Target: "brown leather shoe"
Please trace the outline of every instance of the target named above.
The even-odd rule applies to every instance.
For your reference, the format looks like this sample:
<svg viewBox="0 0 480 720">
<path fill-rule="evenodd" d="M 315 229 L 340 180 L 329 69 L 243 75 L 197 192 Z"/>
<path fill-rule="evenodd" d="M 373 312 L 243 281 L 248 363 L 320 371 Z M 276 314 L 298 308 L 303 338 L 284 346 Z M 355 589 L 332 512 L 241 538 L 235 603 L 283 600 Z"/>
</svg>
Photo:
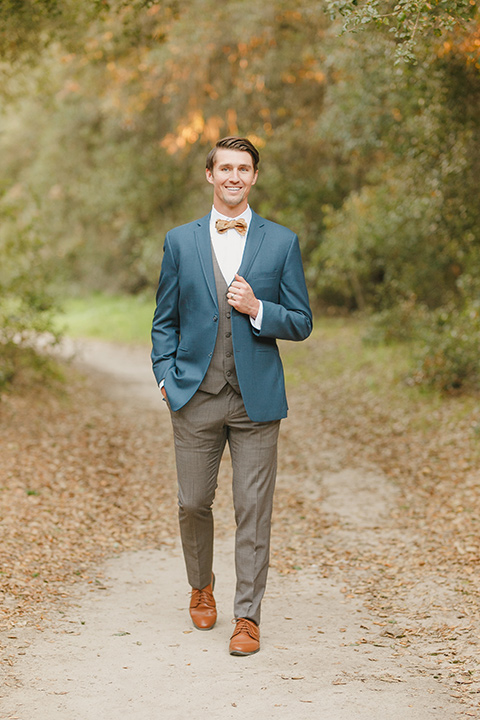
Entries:
<svg viewBox="0 0 480 720">
<path fill-rule="evenodd" d="M 213 594 L 213 590 L 216 576 L 212 575 L 212 581 L 209 585 L 202 589 L 192 589 L 190 604 L 190 613 L 194 626 L 200 630 L 209 630 L 214 627 L 217 617 L 216 604 Z"/>
<path fill-rule="evenodd" d="M 230 641 L 229 651 L 231 655 L 240 656 L 247 656 L 258 652 L 260 648 L 260 631 L 258 626 L 252 621 L 245 618 L 241 618 L 236 621 L 236 626 Z"/>
</svg>

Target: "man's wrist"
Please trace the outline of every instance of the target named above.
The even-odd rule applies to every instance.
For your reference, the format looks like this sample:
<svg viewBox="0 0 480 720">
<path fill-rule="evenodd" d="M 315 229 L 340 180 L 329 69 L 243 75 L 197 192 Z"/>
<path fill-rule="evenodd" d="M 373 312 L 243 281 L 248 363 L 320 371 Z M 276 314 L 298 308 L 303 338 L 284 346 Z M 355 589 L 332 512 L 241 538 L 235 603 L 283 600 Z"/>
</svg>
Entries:
<svg viewBox="0 0 480 720">
<path fill-rule="evenodd" d="M 250 316 L 252 320 L 256 320 L 257 317 L 260 310 L 261 303 L 260 302 L 258 299 L 255 299 L 256 307 L 251 313 L 250 311 Z"/>
<path fill-rule="evenodd" d="M 164 388 L 165 380 L 166 379 L 162 379 L 158 384 L 162 397 L 163 400 L 166 401 L 166 392 Z"/>
<path fill-rule="evenodd" d="M 255 317 L 250 315 L 250 322 L 252 327 L 256 330 L 260 332 L 263 318 L 263 304 L 261 300 L 257 300 L 258 304 L 258 311 Z"/>
</svg>

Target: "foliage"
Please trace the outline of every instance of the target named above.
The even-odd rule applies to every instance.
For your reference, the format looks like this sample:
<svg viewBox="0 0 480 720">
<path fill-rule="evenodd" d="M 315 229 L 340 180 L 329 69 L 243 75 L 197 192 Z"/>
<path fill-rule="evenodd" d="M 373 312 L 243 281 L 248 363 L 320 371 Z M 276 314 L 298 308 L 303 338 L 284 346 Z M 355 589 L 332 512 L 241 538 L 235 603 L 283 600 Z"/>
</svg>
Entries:
<svg viewBox="0 0 480 720">
<path fill-rule="evenodd" d="M 397 43 L 396 56 L 405 60 L 416 61 L 416 47 L 419 41 L 425 34 L 437 37 L 450 33 L 458 28 L 465 28 L 475 15 L 477 9 L 476 0 L 436 0 L 432 3 L 424 0 L 368 0 L 326 0 L 327 6 L 332 16 L 340 15 L 344 20 L 344 31 L 355 31 L 373 25 L 392 34 Z"/>
<path fill-rule="evenodd" d="M 413 339 L 425 338 L 425 330 L 431 325 L 431 314 L 428 309 L 417 302 L 416 298 L 412 296 L 388 309 L 373 314 L 369 319 L 368 330 L 364 333 L 363 340 L 365 344 L 377 346 L 404 343 Z"/>
<path fill-rule="evenodd" d="M 413 381 L 433 385 L 443 390 L 478 388 L 478 330 L 475 304 L 478 291 L 466 280 L 479 275 L 480 219 L 480 193 L 478 182 L 480 159 L 478 140 L 480 128 L 480 78 L 478 72 L 478 24 L 437 46 L 416 40 L 417 66 L 400 66 L 391 74 L 395 49 L 384 35 L 377 36 L 376 45 L 360 53 L 353 37 L 337 63 L 350 82 L 331 87 L 333 136 L 338 137 L 339 127 L 356 156 L 353 167 L 367 168 L 358 187 L 346 196 L 341 206 L 326 207 L 324 239 L 312 256 L 316 289 L 327 305 L 346 303 L 348 308 L 375 311 L 367 337 L 369 341 L 415 340 L 422 348 Z M 378 60 L 382 43 L 386 50 L 387 63 L 382 67 Z M 372 159 L 372 150 L 380 161 Z"/>
<path fill-rule="evenodd" d="M 462 284 L 465 292 L 462 306 L 452 304 L 438 310 L 431 315 L 429 324 L 423 328 L 422 347 L 418 353 L 417 368 L 412 374 L 412 380 L 416 383 L 429 385 L 446 392 L 455 392 L 467 390 L 480 390 L 480 298 L 478 292 L 478 282 L 470 278 Z"/>
<path fill-rule="evenodd" d="M 41 335 L 43 347 L 56 341 L 56 335 L 53 331 L 52 319 L 56 308 L 54 297 L 51 291 L 49 279 L 53 271 L 52 259 L 44 241 L 38 232 L 35 214 L 28 211 L 29 201 L 18 188 L 14 187 L 0 199 L 0 254 L 2 261 L 0 268 L 0 387 L 10 382 L 25 364 L 30 365 L 32 370 L 44 368 L 44 363 L 32 353 L 33 348 L 38 347 Z"/>
<path fill-rule="evenodd" d="M 340 208 L 327 207 L 325 237 L 313 257 L 318 291 L 329 301 L 341 302 L 341 297 L 352 308 L 385 309 L 414 296 L 422 303 L 434 308 L 452 301 L 458 294 L 457 281 L 467 268 L 474 274 L 480 270 L 478 252 L 480 241 L 480 191 L 477 180 L 480 166 L 478 135 L 480 128 L 480 78 L 476 70 L 457 59 L 426 58 L 416 69 L 400 69 L 392 76 L 389 65 L 372 67 L 375 49 L 358 63 L 358 49 L 353 45 L 350 53 L 344 53 L 341 66 L 350 83 L 332 88 L 332 118 L 324 117 L 329 135 L 340 132 L 349 139 L 355 166 L 368 167 L 358 187 L 348 195 Z M 363 101 L 362 107 L 350 91 L 351 84 Z"/>
<path fill-rule="evenodd" d="M 321 308 L 381 312 L 381 318 L 400 316 L 410 302 L 432 311 L 461 303 L 458 283 L 464 274 L 480 274 L 480 143 L 480 83 L 479 66 L 480 26 L 475 4 L 442 0 L 431 6 L 412 0 L 386 4 L 371 0 L 356 3 L 299 1 L 294 8 L 283 0 L 265 4 L 234 0 L 220 5 L 212 0 L 153 2 L 119 0 L 84 4 L 34 1 L 1 5 L 6 26 L 16 26 L 10 49 L 0 43 L 3 105 L 0 114 L 1 185 L 7 198 L 16 193 L 20 200 L 1 237 L 10 237 L 2 281 L 17 305 L 26 299 L 15 268 L 23 266 L 22 241 L 15 245 L 10 238 L 30 236 L 31 286 L 40 300 L 27 302 L 44 319 L 43 307 L 56 287 L 74 294 L 83 291 L 152 293 L 158 277 L 163 235 L 171 227 L 206 213 L 212 199 L 203 175 L 205 154 L 220 135 L 246 133 L 261 149 L 260 175 L 253 204 L 259 212 L 298 231 L 313 299 Z M 349 27 L 364 32 L 340 34 L 341 20 L 329 20 L 326 10 L 343 15 Z M 414 48 L 416 64 L 396 63 L 399 51 L 406 57 Z M 32 23 L 39 22 L 38 43 L 32 40 Z M 39 16 L 26 13 L 32 2 Z"/>
<path fill-rule="evenodd" d="M 68 42 L 69 38 L 75 38 L 75 30 L 82 18 L 87 17 L 91 11 L 91 3 L 83 4 L 73 0 L 3 0 L 0 4 L 0 58 L 18 63 L 29 62 L 35 62 L 39 55 L 51 41 L 53 37 Z"/>
<path fill-rule="evenodd" d="M 38 59 L 38 53 L 45 49 L 51 42 L 61 41 L 71 48 L 78 47 L 79 30 L 86 27 L 97 19 L 103 17 L 110 12 L 121 13 L 127 10 L 137 14 L 155 4 L 150 0 L 91 0 L 85 3 L 78 0 L 3 0 L 0 4 L 0 57 L 20 63 L 26 61 L 30 63 Z M 175 0 L 162 4 L 172 6 L 179 4 Z"/>
<path fill-rule="evenodd" d="M 411 366 L 405 377 L 408 385 L 420 385 L 434 388 L 442 393 L 478 392 L 480 388 L 480 306 L 478 281 L 464 276 L 459 284 L 460 298 L 432 311 L 418 302 L 414 296 L 388 309 L 373 315 L 363 339 L 366 344 L 377 346 L 383 344 L 398 346 L 400 342 L 410 341 L 412 359 Z"/>
<path fill-rule="evenodd" d="M 169 227 L 205 213 L 212 199 L 204 179 L 204 158 L 209 148 L 221 135 L 239 132 L 247 134 L 265 150 L 256 208 L 283 222 L 293 221 L 308 250 L 316 244 L 322 217 L 318 213 L 319 196 L 331 202 L 339 196 L 329 168 L 324 175 L 320 160 L 326 151 L 321 140 L 307 135 L 321 108 L 326 78 L 319 51 L 325 33 L 326 17 L 315 18 L 309 2 L 300 3 L 296 11 L 285 10 L 283 1 L 245 13 L 243 3 L 231 2 L 226 9 L 209 0 L 187 4 L 157 4 L 141 12 L 125 4 L 122 10 L 104 14 L 86 27 L 82 47 L 72 54 L 56 43 L 43 52 L 37 72 L 28 78 L 28 94 L 17 89 L 18 100 L 9 104 L 3 121 L 8 127 L 2 149 L 8 176 L 35 189 L 52 242 L 58 249 L 67 281 L 95 288 L 136 292 L 157 282 L 162 236 Z M 8 85 L 14 96 L 17 78 Z M 286 179 L 284 167 L 291 169 Z"/>
</svg>

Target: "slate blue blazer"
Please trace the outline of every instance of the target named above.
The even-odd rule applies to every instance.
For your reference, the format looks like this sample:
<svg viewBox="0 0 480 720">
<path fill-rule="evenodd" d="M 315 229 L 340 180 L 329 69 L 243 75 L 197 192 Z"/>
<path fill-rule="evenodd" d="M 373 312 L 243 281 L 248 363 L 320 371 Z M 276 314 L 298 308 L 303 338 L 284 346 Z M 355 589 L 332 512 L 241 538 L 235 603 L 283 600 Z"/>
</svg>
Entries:
<svg viewBox="0 0 480 720">
<path fill-rule="evenodd" d="M 263 302 L 263 318 L 260 332 L 254 329 L 248 316 L 231 308 L 231 321 L 235 364 L 242 397 L 250 420 L 262 422 L 280 419 L 288 414 L 283 370 L 276 339 L 299 341 L 307 338 L 312 329 L 312 319 L 297 236 L 285 227 L 264 219 L 253 212 L 241 265 L 238 272 L 250 284 L 256 297 Z M 216 343 L 219 313 L 213 267 L 209 223 L 210 215 L 167 232 L 152 328 L 152 364 L 157 383 L 165 379 L 165 388 L 172 411 L 176 411 L 185 405 L 198 389 L 207 371 Z"/>
</svg>

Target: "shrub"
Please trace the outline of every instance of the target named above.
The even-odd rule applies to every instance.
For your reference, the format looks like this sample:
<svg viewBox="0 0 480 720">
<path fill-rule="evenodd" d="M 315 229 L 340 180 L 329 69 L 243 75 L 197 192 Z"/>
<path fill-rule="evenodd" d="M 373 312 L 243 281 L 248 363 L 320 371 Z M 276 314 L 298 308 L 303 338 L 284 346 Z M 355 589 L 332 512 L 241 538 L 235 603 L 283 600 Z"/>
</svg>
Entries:
<svg viewBox="0 0 480 720">
<path fill-rule="evenodd" d="M 431 313 L 432 323 L 424 330 L 423 347 L 417 354 L 417 366 L 410 378 L 411 382 L 428 385 L 449 393 L 470 390 L 480 391 L 480 301 L 475 299 L 466 301 L 464 307 L 460 310 L 454 307 L 439 310 Z"/>
<path fill-rule="evenodd" d="M 54 271 L 55 260 L 48 247 L 48 236 L 38 228 L 38 222 L 30 196 L 17 188 L 12 188 L 0 201 L 0 387 L 7 385 L 29 365 L 38 378 L 47 364 L 37 353 L 41 344 L 44 349 L 59 338 L 53 327 L 53 315 L 57 306 L 51 287 L 51 282 Z"/>
<path fill-rule="evenodd" d="M 430 322 L 431 315 L 426 306 L 418 303 L 414 295 L 389 308 L 381 311 L 371 316 L 368 329 L 363 338 L 364 342 L 371 344 L 388 344 L 396 342 L 406 342 L 423 337 L 423 333 Z"/>
</svg>

